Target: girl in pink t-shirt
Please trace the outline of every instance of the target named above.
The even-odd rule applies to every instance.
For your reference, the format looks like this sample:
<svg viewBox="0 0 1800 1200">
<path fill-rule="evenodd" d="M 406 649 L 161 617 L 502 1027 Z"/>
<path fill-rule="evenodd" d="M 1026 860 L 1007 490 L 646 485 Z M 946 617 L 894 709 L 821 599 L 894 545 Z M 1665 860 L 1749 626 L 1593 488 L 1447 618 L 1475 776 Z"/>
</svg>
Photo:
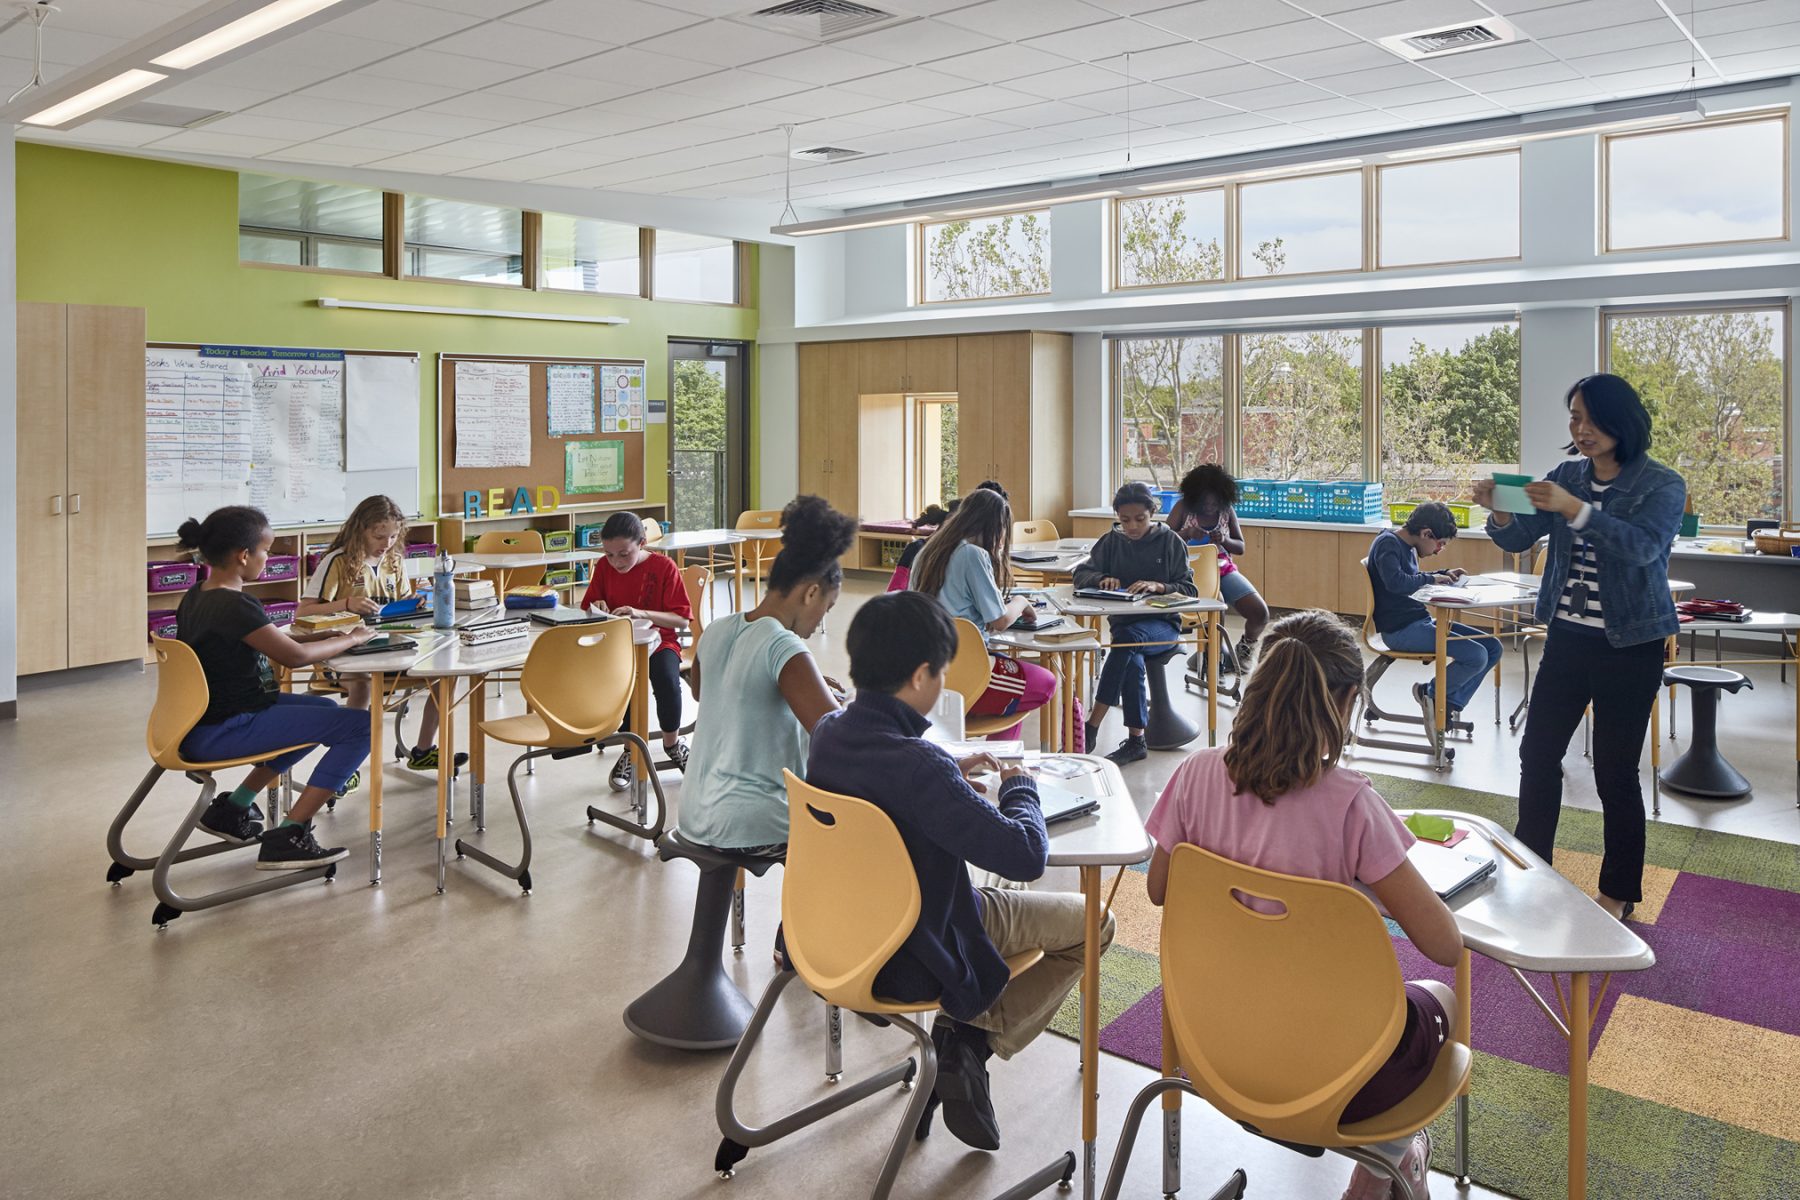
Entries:
<svg viewBox="0 0 1800 1200">
<path fill-rule="evenodd" d="M 1148 897 L 1159 906 L 1164 900 L 1171 852 L 1187 842 L 1236 862 L 1279 873 L 1368 887 L 1423 954 L 1446 967 L 1457 963 L 1463 944 L 1450 912 L 1406 857 L 1413 837 L 1363 775 L 1337 765 L 1364 666 L 1352 631 L 1332 614 L 1316 610 L 1292 614 L 1272 624 L 1225 748 L 1197 751 L 1176 770 L 1146 822 L 1156 846 L 1148 878 Z M 1392 1108 L 1425 1080 L 1453 1023 L 1454 993 L 1435 982 L 1406 984 L 1407 1019 L 1394 1053 L 1348 1104 L 1341 1121 L 1351 1124 Z M 1404 1192 L 1358 1164 L 1343 1200 L 1427 1200 L 1431 1137 L 1423 1130 L 1410 1140 L 1371 1147 L 1397 1162 L 1409 1185 Z"/>
</svg>

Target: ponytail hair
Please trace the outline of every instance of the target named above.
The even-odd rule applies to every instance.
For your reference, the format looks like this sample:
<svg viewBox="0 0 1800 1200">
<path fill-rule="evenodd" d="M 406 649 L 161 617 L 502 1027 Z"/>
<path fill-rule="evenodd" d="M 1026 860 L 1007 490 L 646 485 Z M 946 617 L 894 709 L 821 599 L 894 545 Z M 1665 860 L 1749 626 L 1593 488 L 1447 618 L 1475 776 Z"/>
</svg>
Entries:
<svg viewBox="0 0 1800 1200">
<path fill-rule="evenodd" d="M 854 542 L 858 526 L 857 518 L 834 511 L 824 498 L 806 494 L 790 502 L 782 512 L 782 547 L 770 567 L 768 585 L 772 592 L 786 593 L 803 584 L 817 582 L 826 590 L 842 584 L 841 558 Z"/>
<path fill-rule="evenodd" d="M 1327 770 L 1337 765 L 1346 737 L 1347 723 L 1339 704 L 1345 692 L 1360 687 L 1364 663 L 1353 632 L 1335 616 L 1319 609 L 1290 614 L 1270 626 L 1239 708 L 1222 760 L 1237 792 L 1247 792 L 1272 805 L 1280 796 L 1315 785 Z"/>
<path fill-rule="evenodd" d="M 181 523 L 177 533 L 181 549 L 198 552 L 208 564 L 223 565 L 237 551 L 255 549 L 269 529 L 269 522 L 262 510 L 247 506 L 228 506 L 214 510 L 203 522 L 190 518 Z"/>
</svg>

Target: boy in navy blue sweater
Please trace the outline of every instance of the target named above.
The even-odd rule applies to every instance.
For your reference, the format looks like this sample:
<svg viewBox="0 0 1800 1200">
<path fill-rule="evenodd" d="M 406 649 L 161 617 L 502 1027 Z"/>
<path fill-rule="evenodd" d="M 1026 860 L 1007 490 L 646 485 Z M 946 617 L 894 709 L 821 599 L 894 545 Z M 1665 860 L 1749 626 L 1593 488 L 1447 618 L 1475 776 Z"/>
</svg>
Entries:
<svg viewBox="0 0 1800 1200">
<path fill-rule="evenodd" d="M 859 610 L 847 633 L 855 701 L 821 720 L 812 733 L 807 779 L 814 787 L 867 800 L 891 817 L 910 854 L 921 892 L 921 912 L 915 928 L 875 978 L 876 995 L 900 1001 L 938 1000 L 943 1013 L 931 1029 L 941 1065 L 932 1105 L 942 1102 L 946 1127 L 965 1144 L 992 1151 L 1000 1145 L 985 1063 L 992 1054 L 1009 1059 L 1045 1029 L 1082 972 L 1084 908 L 1080 895 L 972 887 L 968 865 L 1020 882 L 1039 878 L 1047 865 L 1048 842 L 1035 784 L 1029 772 L 1015 765 L 1000 771 L 999 795 L 991 802 L 969 778 L 1000 768 L 987 753 L 956 761 L 943 748 L 922 739 L 957 643 L 954 624 L 936 598 L 914 590 L 876 596 Z M 1005 958 L 1039 949 L 1045 957 L 1010 983 Z M 1108 915 L 1102 938 L 1110 945 L 1114 926 Z M 930 1128 L 928 1108 L 919 1136 Z"/>
</svg>

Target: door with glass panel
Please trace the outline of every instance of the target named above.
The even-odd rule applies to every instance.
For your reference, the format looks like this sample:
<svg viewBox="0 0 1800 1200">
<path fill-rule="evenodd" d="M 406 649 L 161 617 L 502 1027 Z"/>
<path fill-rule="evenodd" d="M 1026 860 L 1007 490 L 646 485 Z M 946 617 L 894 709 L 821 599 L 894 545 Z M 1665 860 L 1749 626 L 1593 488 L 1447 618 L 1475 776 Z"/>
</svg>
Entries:
<svg viewBox="0 0 1800 1200">
<path fill-rule="evenodd" d="M 676 531 L 729 528 L 746 506 L 747 424 L 745 388 L 748 348 L 746 343 L 670 341 L 669 431 L 670 435 L 669 474 L 670 520 Z"/>
</svg>

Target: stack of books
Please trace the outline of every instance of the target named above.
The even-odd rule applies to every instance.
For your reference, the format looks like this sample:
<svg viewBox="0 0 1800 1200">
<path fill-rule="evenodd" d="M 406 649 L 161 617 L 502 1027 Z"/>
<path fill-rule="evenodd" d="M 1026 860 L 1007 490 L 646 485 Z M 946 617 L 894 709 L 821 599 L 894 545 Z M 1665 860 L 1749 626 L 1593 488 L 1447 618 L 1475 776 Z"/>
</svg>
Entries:
<svg viewBox="0 0 1800 1200">
<path fill-rule="evenodd" d="M 505 608 L 510 609 L 549 609 L 557 606 L 557 593 L 554 588 L 540 585 L 528 585 L 510 588 L 505 595 Z"/>
<path fill-rule="evenodd" d="M 460 628 L 458 632 L 463 645 L 472 647 L 489 645 L 526 637 L 530 628 L 530 622 L 523 618 L 503 618 L 498 620 L 478 623 Z"/>
<path fill-rule="evenodd" d="M 479 578 L 459 578 L 454 583 L 456 608 L 466 610 L 480 609 L 491 607 L 498 602 L 497 591 L 492 581 Z"/>
<path fill-rule="evenodd" d="M 312 614 L 296 617 L 291 624 L 294 633 L 311 634 L 344 630 L 361 626 L 364 622 L 360 615 L 350 612 L 340 612 L 324 614 Z"/>
</svg>

